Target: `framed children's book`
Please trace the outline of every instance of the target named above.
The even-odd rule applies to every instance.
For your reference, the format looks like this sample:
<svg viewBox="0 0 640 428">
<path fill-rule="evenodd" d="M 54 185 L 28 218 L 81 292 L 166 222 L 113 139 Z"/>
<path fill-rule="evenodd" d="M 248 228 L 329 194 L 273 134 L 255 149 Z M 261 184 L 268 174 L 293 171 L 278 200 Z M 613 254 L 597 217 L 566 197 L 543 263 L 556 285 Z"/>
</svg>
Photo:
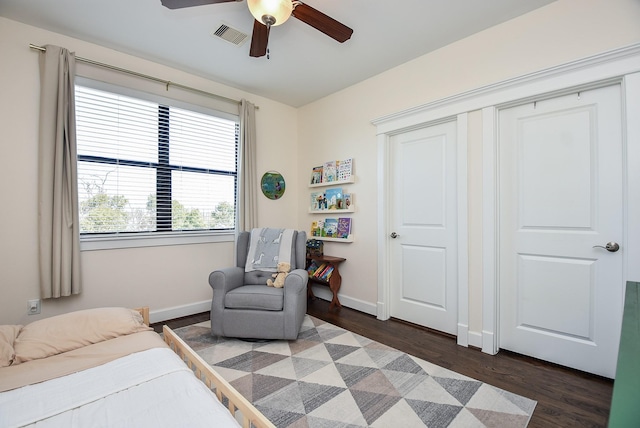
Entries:
<svg viewBox="0 0 640 428">
<path fill-rule="evenodd" d="M 323 167 L 322 180 L 323 183 L 336 181 L 336 161 L 329 161 L 324 163 Z"/>
<path fill-rule="evenodd" d="M 344 238 L 344 239 L 348 238 L 351 232 L 351 218 L 340 218 L 338 219 L 336 236 L 338 238 Z"/>
<path fill-rule="evenodd" d="M 352 177 L 353 160 L 354 159 L 350 158 L 345 160 L 337 161 L 337 167 L 336 165 L 337 173 L 337 181 L 343 181 L 347 180 Z"/>
<path fill-rule="evenodd" d="M 322 237 L 324 232 L 324 222 L 323 220 L 319 220 L 317 221 L 313 221 L 311 225 L 310 235 L 313 237 Z"/>
<path fill-rule="evenodd" d="M 310 184 L 318 184 L 322 182 L 323 168 L 323 166 L 317 166 L 312 169 L 312 173 L 311 177 Z"/>
<path fill-rule="evenodd" d="M 313 211 L 318 211 L 322 210 L 327 209 L 327 200 L 326 200 L 324 192 L 312 192 L 311 195 L 310 205 L 310 209 Z"/>
<path fill-rule="evenodd" d="M 325 190 L 325 197 L 327 202 L 327 208 L 332 210 L 339 209 L 343 209 L 344 205 L 342 192 L 342 188 L 330 188 Z"/>
<path fill-rule="evenodd" d="M 323 236 L 331 238 L 333 238 L 337 237 L 337 232 L 338 220 L 335 218 L 326 218 L 324 221 L 324 232 Z"/>
<path fill-rule="evenodd" d="M 353 195 L 350 193 L 343 193 L 343 199 L 344 209 L 350 209 L 353 203 Z"/>
</svg>

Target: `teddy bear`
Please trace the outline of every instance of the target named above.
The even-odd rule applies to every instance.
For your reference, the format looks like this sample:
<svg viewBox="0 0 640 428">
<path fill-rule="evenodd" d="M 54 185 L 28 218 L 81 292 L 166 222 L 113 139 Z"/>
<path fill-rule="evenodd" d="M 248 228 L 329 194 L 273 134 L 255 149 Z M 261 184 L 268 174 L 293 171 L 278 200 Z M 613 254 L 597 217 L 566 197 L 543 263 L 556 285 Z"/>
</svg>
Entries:
<svg viewBox="0 0 640 428">
<path fill-rule="evenodd" d="M 271 275 L 273 279 L 267 279 L 267 286 L 278 288 L 282 288 L 284 285 L 286 276 L 287 276 L 290 270 L 290 263 L 284 262 L 279 262 L 277 265 L 277 272 Z"/>
</svg>

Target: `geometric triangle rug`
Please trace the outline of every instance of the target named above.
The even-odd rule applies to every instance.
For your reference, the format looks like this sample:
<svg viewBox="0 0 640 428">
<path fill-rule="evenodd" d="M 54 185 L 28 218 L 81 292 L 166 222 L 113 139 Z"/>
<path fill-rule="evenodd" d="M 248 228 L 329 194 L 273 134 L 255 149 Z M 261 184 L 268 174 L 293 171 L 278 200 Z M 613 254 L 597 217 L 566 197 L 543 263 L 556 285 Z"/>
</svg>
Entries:
<svg viewBox="0 0 640 428">
<path fill-rule="evenodd" d="M 527 427 L 537 401 L 511 393 L 430 363 L 306 314 L 298 339 L 294 341 L 251 342 L 212 336 L 209 321 L 174 330 L 178 335 L 273 423 L 279 428 L 318 427 L 501 427 Z"/>
</svg>

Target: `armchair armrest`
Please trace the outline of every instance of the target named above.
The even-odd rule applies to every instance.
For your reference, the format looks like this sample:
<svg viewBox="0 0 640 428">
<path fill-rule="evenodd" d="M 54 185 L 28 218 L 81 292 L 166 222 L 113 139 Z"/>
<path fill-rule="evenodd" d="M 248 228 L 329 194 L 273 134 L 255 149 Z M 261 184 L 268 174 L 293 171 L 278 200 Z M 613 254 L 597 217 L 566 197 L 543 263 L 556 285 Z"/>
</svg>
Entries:
<svg viewBox="0 0 640 428">
<path fill-rule="evenodd" d="M 308 272 L 303 269 L 295 269 L 288 274 L 285 279 L 284 287 L 285 299 L 287 294 L 298 294 L 302 292 L 306 292 L 306 288 L 308 280 Z"/>
<path fill-rule="evenodd" d="M 213 290 L 213 296 L 211 304 L 211 324 L 212 334 L 217 335 L 224 335 L 223 325 L 222 321 L 223 317 L 225 297 L 228 292 L 243 285 L 244 281 L 244 269 L 237 267 L 229 267 L 227 268 L 219 269 L 212 272 L 209 276 L 209 283 Z"/>
<path fill-rule="evenodd" d="M 295 269 L 286 276 L 284 287 L 284 309 L 285 319 L 284 328 L 285 330 L 284 337 L 291 340 L 296 339 L 305 314 L 307 309 L 307 294 L 308 272 L 304 269 Z"/>
<path fill-rule="evenodd" d="M 244 281 L 244 269 L 237 267 L 229 267 L 213 271 L 209 276 L 209 283 L 214 291 L 214 297 L 216 292 L 221 296 L 233 289 L 243 285 Z"/>
</svg>

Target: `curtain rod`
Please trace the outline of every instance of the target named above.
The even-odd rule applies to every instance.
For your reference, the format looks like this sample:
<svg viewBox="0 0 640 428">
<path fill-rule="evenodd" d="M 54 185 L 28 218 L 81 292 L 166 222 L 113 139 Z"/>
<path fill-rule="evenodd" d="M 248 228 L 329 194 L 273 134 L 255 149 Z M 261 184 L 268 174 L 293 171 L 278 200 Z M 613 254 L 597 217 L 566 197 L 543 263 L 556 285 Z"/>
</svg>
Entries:
<svg viewBox="0 0 640 428">
<path fill-rule="evenodd" d="M 215 94 L 191 87 L 148 75 L 111 65 L 89 59 L 76 56 L 77 61 L 101 67 L 131 75 L 164 84 L 168 92 L 170 86 L 193 92 L 218 99 L 230 103 L 240 104 L 240 101 Z M 47 48 L 31 44 L 28 46 L 34 50 L 45 52 Z M 259 109 L 257 105 L 255 109 Z"/>
</svg>

